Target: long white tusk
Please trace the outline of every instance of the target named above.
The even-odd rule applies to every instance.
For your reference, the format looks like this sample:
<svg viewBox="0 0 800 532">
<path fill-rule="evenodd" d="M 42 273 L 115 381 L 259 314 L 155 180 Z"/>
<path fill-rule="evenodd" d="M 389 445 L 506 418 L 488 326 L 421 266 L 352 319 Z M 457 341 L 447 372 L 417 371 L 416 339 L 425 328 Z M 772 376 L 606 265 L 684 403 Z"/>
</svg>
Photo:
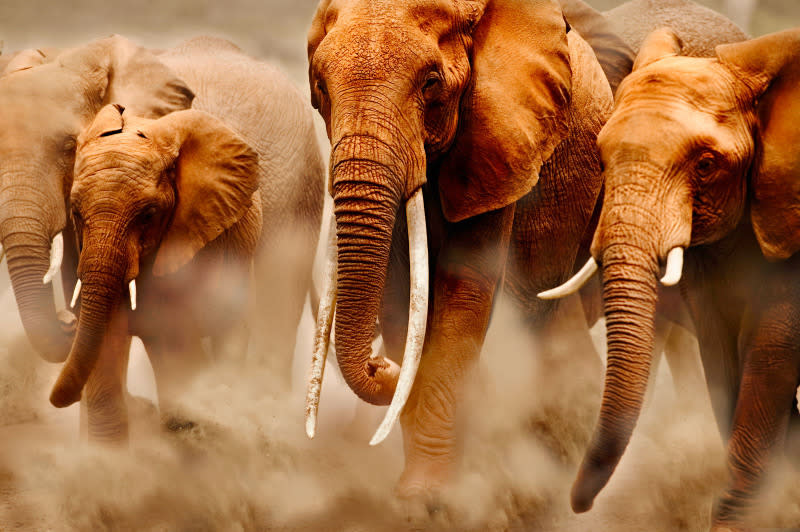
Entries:
<svg viewBox="0 0 800 532">
<path fill-rule="evenodd" d="M 135 279 L 132 279 L 129 284 L 129 289 L 131 306 L 131 310 L 136 310 L 137 306 L 137 295 L 136 284 Z"/>
<path fill-rule="evenodd" d="M 64 249 L 63 236 L 60 231 L 53 239 L 51 244 L 50 265 L 48 270 L 43 278 L 43 284 L 47 284 L 51 282 L 55 276 L 60 270 L 63 258 Z"/>
<path fill-rule="evenodd" d="M 70 305 L 70 308 L 74 308 L 77 302 L 80 292 L 81 288 L 81 284 L 82 284 L 80 279 L 78 279 L 76 283 Z"/>
<path fill-rule="evenodd" d="M 305 427 L 307 436 L 311 438 L 315 437 L 318 410 L 326 360 L 329 348 L 332 326 L 334 319 L 336 300 L 337 270 L 337 246 L 336 223 L 335 217 L 331 215 L 330 225 L 322 292 L 318 310 L 311 369 L 307 387 L 307 395 L 305 407 Z"/>
<path fill-rule="evenodd" d="M 555 288 L 539 293 L 538 296 L 541 299 L 557 299 L 565 297 L 578 291 L 594 274 L 598 270 L 598 266 L 594 258 L 590 257 L 586 264 L 570 279 L 563 284 Z"/>
<path fill-rule="evenodd" d="M 400 415 L 410 394 L 421 359 L 428 315 L 429 266 L 426 221 L 423 196 L 420 188 L 407 202 L 406 209 L 408 227 L 410 266 L 410 301 L 408 331 L 403 359 L 395 392 L 390 405 L 381 424 L 370 442 L 372 446 L 379 444 L 387 437 Z"/>
<path fill-rule="evenodd" d="M 667 258 L 666 270 L 664 275 L 660 281 L 664 286 L 675 286 L 680 280 L 682 275 L 683 261 L 683 257 L 684 251 L 682 247 L 675 247 L 669 251 Z"/>
</svg>

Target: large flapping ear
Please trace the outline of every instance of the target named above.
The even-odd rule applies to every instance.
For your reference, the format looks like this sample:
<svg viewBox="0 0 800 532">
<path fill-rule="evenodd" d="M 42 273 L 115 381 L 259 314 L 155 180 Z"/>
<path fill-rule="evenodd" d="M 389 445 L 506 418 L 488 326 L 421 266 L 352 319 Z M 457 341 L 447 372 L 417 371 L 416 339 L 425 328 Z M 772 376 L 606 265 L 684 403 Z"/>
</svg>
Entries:
<svg viewBox="0 0 800 532">
<path fill-rule="evenodd" d="M 102 77 L 95 82 L 103 89 L 100 95 L 100 104 L 119 103 L 134 115 L 147 118 L 157 118 L 178 110 L 188 109 L 191 105 L 194 95 L 190 88 L 170 69 L 153 54 L 125 38 L 115 35 L 72 50 L 61 55 L 58 59 L 63 66 L 78 71 L 85 77 Z"/>
<path fill-rule="evenodd" d="M 632 70 L 635 57 L 635 53 L 622 38 L 613 30 L 611 25 L 604 15 L 581 0 L 560 0 L 563 12 L 569 25 L 580 34 L 593 50 L 603 70 L 611 88 L 613 94 L 620 83 Z"/>
<path fill-rule="evenodd" d="M 484 3 L 463 1 L 461 10 L 474 20 L 472 60 L 472 78 L 462 99 L 459 131 L 451 150 L 444 156 L 439 181 L 443 210 L 447 219 L 454 222 L 509 205 L 528 193 L 538 181 L 539 170 L 568 132 L 567 115 L 570 100 L 571 78 L 565 21 L 557 0 L 489 0 Z"/>
<path fill-rule="evenodd" d="M 757 137 L 758 147 L 750 178 L 752 194 L 751 217 L 755 233 L 763 253 L 769 259 L 785 259 L 800 250 L 800 126 L 800 29 L 794 29 L 739 43 L 717 46 L 717 57 L 725 65 L 733 68 L 735 75 L 753 88 L 757 109 Z"/>
<path fill-rule="evenodd" d="M 164 275 L 174 272 L 191 260 L 199 250 L 237 222 L 250 209 L 253 195 L 258 187 L 258 155 L 243 139 L 213 116 L 197 110 L 187 110 L 170 114 L 152 123 L 144 133 L 175 157 L 174 174 L 176 197 L 176 207 L 171 221 L 157 253 L 153 270 L 155 275 Z"/>
<path fill-rule="evenodd" d="M 633 69 L 634 71 L 647 66 L 659 60 L 669 57 L 673 57 L 681 54 L 683 44 L 681 40 L 674 31 L 669 28 L 660 28 L 650 33 L 645 39 L 634 62 Z"/>
</svg>

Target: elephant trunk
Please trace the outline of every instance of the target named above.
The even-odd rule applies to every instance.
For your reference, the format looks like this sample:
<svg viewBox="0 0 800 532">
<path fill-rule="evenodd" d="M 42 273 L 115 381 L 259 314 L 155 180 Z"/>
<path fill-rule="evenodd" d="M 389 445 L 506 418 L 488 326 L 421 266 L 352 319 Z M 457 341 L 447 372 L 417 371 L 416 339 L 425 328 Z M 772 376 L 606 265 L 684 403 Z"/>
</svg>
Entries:
<svg viewBox="0 0 800 532">
<path fill-rule="evenodd" d="M 29 215 L 4 219 L 2 226 L 2 244 L 5 249 L 11 283 L 13 288 L 23 326 L 29 340 L 36 351 L 47 361 L 56 363 L 65 361 L 72 344 L 74 332 L 74 316 L 65 310 L 57 314 L 52 284 L 42 282 L 44 277 L 50 267 L 51 232 L 41 223 L 48 218 L 43 216 Z M 23 208 L 6 204 L 6 208 L 11 212 L 24 212 Z M 30 211 L 30 205 L 25 208 Z"/>
<path fill-rule="evenodd" d="M 626 246 L 621 249 L 608 248 L 603 260 L 603 292 L 608 345 L 607 366 L 604 390 L 598 422 L 573 487 L 571 502 L 575 512 L 589 511 L 596 496 L 609 480 L 627 446 L 638 419 L 647 387 L 654 344 L 654 337 L 658 263 L 634 247 Z M 637 256 L 636 263 L 632 265 L 627 258 L 621 263 L 620 258 Z"/>
<path fill-rule="evenodd" d="M 643 177 L 642 170 L 606 171 L 609 188 L 593 244 L 593 255 L 599 258 L 602 265 L 604 306 L 608 349 L 604 392 L 598 422 L 572 489 L 571 502 L 574 512 L 585 512 L 591 508 L 595 498 L 611 477 L 628 444 L 640 413 L 647 387 L 655 342 L 655 316 L 660 265 L 667 257 L 667 251 L 687 244 L 691 221 L 682 208 L 684 202 L 679 200 L 666 209 L 656 193 L 637 184 Z M 669 281 L 677 282 L 681 267 L 675 253 L 670 253 Z"/>
<path fill-rule="evenodd" d="M 99 246 L 87 245 L 82 254 L 79 266 L 81 312 L 79 317 L 76 337 L 68 358 L 51 393 L 50 400 L 55 407 L 65 407 L 80 400 L 82 390 L 97 362 L 106 332 L 113 313 L 118 310 L 125 283 L 128 263 L 128 259 L 122 251 L 126 249 L 125 242 L 118 241 Z M 112 229 L 104 232 L 108 234 L 120 234 Z"/>
<path fill-rule="evenodd" d="M 372 404 L 386 405 L 392 400 L 400 370 L 395 363 L 382 357 L 373 357 L 371 347 L 374 330 L 385 286 L 393 229 L 402 194 L 403 181 L 389 161 L 390 154 L 383 153 L 384 144 L 376 139 L 352 136 L 338 142 L 333 155 L 333 192 L 338 244 L 335 337 L 337 359 L 345 381 L 361 399 Z"/>
</svg>

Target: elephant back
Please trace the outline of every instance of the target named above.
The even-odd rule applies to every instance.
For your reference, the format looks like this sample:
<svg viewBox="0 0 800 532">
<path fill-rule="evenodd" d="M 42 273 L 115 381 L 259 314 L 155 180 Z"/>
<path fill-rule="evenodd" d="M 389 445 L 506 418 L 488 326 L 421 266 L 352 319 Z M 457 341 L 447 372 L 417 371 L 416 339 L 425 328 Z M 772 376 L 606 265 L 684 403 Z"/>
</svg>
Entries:
<svg viewBox="0 0 800 532">
<path fill-rule="evenodd" d="M 669 27 L 682 39 L 684 46 L 682 54 L 697 57 L 713 57 L 716 45 L 739 42 L 750 37 L 732 21 L 721 14 L 689 0 L 632 0 L 604 13 L 617 34 L 637 53 L 645 39 L 652 31 L 662 27 Z"/>
</svg>

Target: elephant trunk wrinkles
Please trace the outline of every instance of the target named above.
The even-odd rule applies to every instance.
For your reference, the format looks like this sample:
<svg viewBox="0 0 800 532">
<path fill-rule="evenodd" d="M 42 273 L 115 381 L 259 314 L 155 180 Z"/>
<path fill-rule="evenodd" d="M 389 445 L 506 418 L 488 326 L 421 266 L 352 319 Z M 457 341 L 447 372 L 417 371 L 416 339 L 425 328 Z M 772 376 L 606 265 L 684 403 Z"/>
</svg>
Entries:
<svg viewBox="0 0 800 532">
<path fill-rule="evenodd" d="M 43 278 L 49 267 L 51 233 L 43 222 L 47 217 L 27 214 L 23 216 L 17 215 L 5 219 L 2 224 L 2 244 L 5 249 L 11 283 L 13 288 L 23 326 L 29 340 L 36 351 L 47 361 L 56 363 L 62 362 L 67 358 L 73 339 L 73 324 L 68 320 L 60 321 L 56 310 L 52 284 L 43 284 Z M 30 205 L 17 205 L 5 202 L 4 207 L 9 212 L 19 213 L 30 211 Z"/>
<path fill-rule="evenodd" d="M 571 503 L 576 512 L 588 511 L 592 506 L 594 499 L 610 478 L 627 446 L 639 416 L 647 386 L 654 345 L 655 314 L 657 297 L 658 260 L 655 253 L 646 247 L 616 239 L 612 242 L 602 242 L 603 292 L 608 346 L 607 367 L 604 390 L 598 422 L 572 490 Z M 643 227 L 629 227 L 623 233 L 648 234 Z"/>
<path fill-rule="evenodd" d="M 335 336 L 337 359 L 346 382 L 361 399 L 373 404 L 390 404 L 397 382 L 396 366 L 382 358 L 371 356 L 371 343 L 386 280 L 393 227 L 405 183 L 391 162 L 392 158 L 383 142 L 364 136 L 351 136 L 338 142 L 332 157 L 334 209 L 338 236 L 337 294 Z"/>
<path fill-rule="evenodd" d="M 123 241 L 111 241 L 99 246 L 87 245 L 82 254 L 78 273 L 82 283 L 80 294 L 81 309 L 75 341 L 66 363 L 53 389 L 50 399 L 52 404 L 57 407 L 65 407 L 79 400 L 81 396 L 81 392 L 97 362 L 112 314 L 119 306 L 124 287 L 128 260 L 123 251 L 126 247 Z M 105 234 L 120 234 L 119 231 L 110 230 Z"/>
</svg>

